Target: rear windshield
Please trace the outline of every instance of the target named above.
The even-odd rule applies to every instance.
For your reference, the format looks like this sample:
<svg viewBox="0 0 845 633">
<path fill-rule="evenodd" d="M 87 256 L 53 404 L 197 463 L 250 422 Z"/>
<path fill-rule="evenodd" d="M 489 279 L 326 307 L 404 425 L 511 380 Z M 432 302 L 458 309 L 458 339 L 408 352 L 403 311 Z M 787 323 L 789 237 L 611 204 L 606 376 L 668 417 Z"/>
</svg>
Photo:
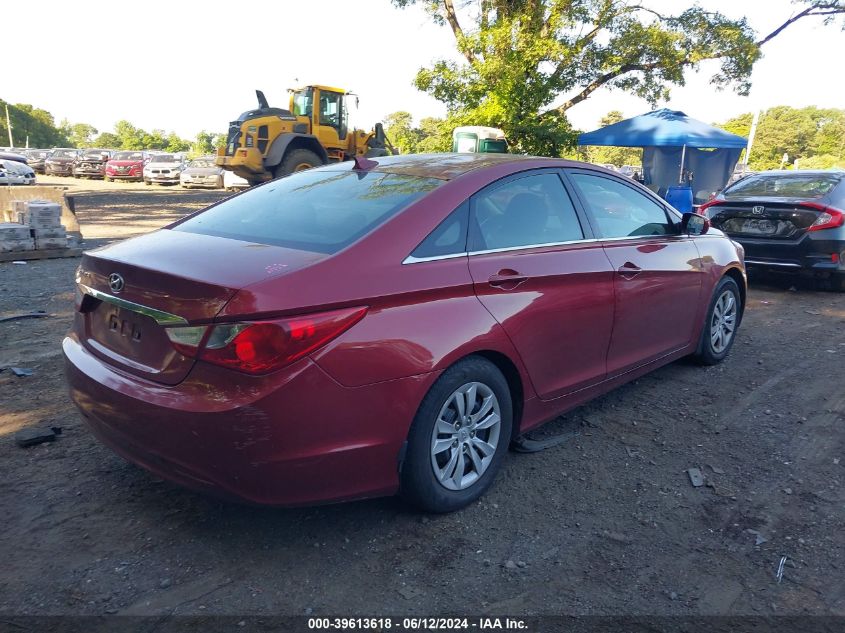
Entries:
<svg viewBox="0 0 845 633">
<path fill-rule="evenodd" d="M 143 160 L 143 153 L 139 152 L 117 152 L 112 159 L 117 160 Z"/>
<path fill-rule="evenodd" d="M 805 197 L 816 198 L 824 196 L 834 188 L 844 177 L 840 174 L 758 174 L 749 176 L 739 181 L 725 190 L 725 197 L 764 196 L 793 197 Z"/>
<path fill-rule="evenodd" d="M 224 201 L 174 227 L 177 230 L 329 254 L 333 254 L 370 232 L 413 201 L 442 184 L 441 180 L 375 172 L 309 170 L 297 173 L 252 189 Z"/>
</svg>

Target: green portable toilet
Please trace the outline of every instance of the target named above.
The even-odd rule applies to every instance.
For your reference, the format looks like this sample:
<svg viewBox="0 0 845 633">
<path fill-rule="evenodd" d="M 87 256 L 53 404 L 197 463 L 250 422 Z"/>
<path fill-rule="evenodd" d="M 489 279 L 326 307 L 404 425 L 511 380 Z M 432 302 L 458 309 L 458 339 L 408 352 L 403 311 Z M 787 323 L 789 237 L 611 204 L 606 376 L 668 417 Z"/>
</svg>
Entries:
<svg viewBox="0 0 845 633">
<path fill-rule="evenodd" d="M 454 129 L 453 134 L 452 152 L 461 153 L 508 153 L 508 146 L 503 130 L 495 128 L 482 126 L 462 126 Z"/>
</svg>

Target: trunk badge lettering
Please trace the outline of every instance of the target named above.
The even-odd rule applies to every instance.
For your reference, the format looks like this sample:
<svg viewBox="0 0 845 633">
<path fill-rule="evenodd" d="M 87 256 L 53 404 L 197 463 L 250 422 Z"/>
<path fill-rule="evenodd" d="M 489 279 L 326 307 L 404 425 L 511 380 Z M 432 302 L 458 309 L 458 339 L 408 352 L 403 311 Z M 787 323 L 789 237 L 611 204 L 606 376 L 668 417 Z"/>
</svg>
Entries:
<svg viewBox="0 0 845 633">
<path fill-rule="evenodd" d="M 125 286 L 125 282 L 123 277 L 117 273 L 110 273 L 108 280 L 110 288 L 113 292 L 118 293 L 123 290 Z"/>
<path fill-rule="evenodd" d="M 760 215 L 764 213 L 765 209 L 765 207 L 760 205 L 757 205 L 752 207 L 752 213 L 756 215 Z"/>
</svg>

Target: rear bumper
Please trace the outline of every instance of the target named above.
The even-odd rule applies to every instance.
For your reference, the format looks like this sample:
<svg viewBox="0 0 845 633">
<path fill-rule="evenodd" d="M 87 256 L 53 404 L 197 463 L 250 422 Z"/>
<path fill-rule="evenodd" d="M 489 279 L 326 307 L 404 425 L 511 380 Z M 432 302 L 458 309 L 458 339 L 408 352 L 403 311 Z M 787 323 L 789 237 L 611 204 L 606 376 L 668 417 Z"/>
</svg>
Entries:
<svg viewBox="0 0 845 633">
<path fill-rule="evenodd" d="M 845 231 L 837 228 L 826 231 L 807 232 L 796 241 L 755 239 L 730 236 L 745 248 L 745 264 L 749 270 L 759 269 L 826 276 L 833 273 L 845 271 L 843 263 L 845 256 Z"/>
<path fill-rule="evenodd" d="M 196 180 L 190 180 L 182 179 L 180 182 L 181 185 L 185 187 L 212 188 L 211 189 L 222 187 L 222 177 L 217 177 L 212 180 L 204 180 L 200 181 Z"/>
<path fill-rule="evenodd" d="M 306 358 L 279 372 L 261 378 L 250 377 L 198 362 L 187 379 L 173 387 L 152 383 L 117 371 L 91 355 L 71 333 L 63 342 L 66 372 L 71 396 L 94 434 L 119 455 L 166 479 L 187 487 L 244 502 L 274 505 L 301 505 L 393 494 L 398 488 L 398 457 L 417 406 L 435 376 L 428 374 L 353 388 L 342 387 L 312 361 Z"/>
</svg>

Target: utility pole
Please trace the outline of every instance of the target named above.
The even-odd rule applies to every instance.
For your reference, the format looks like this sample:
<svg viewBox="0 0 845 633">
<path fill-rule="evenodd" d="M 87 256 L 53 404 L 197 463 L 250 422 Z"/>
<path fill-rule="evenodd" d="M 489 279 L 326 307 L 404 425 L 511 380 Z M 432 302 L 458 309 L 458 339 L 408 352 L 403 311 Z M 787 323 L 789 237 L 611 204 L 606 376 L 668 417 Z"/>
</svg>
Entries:
<svg viewBox="0 0 845 633">
<path fill-rule="evenodd" d="M 743 173 L 747 170 L 750 154 L 759 121 L 760 114 L 760 110 L 755 110 L 753 117 L 750 131 L 746 148 L 746 151 L 743 163 Z"/>
<path fill-rule="evenodd" d="M 5 108 L 7 127 L 8 132 L 9 144 L 10 148 L 14 146 L 12 132 L 12 127 L 9 114 L 8 104 L 5 104 Z"/>
</svg>

